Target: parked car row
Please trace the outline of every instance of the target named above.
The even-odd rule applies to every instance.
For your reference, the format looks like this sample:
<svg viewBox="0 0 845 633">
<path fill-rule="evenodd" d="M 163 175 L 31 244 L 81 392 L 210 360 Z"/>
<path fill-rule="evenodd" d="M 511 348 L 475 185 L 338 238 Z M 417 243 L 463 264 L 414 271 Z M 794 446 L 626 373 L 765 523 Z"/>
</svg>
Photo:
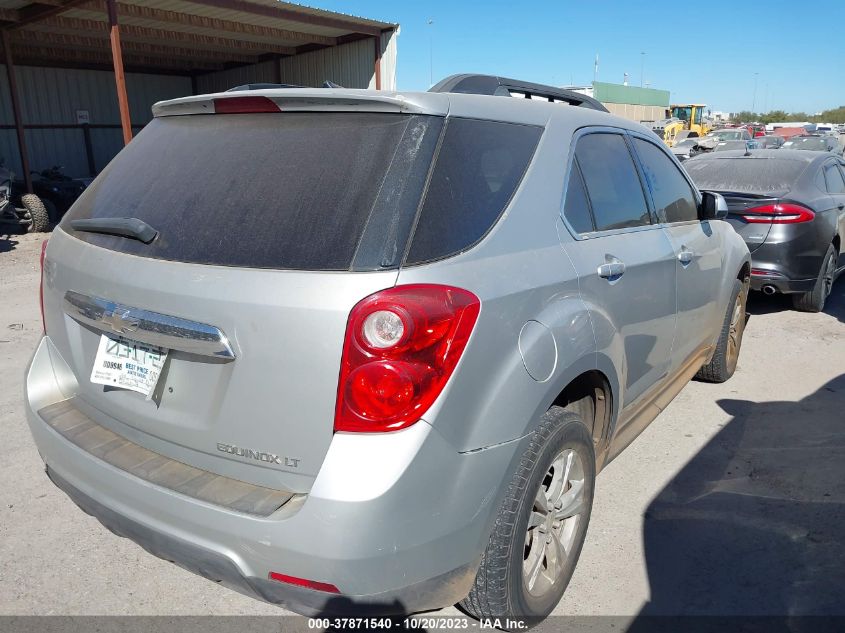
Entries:
<svg viewBox="0 0 845 633">
<path fill-rule="evenodd" d="M 87 188 L 51 237 L 42 255 L 42 309 L 45 331 L 27 371 L 25 400 L 29 424 L 51 481 L 108 528 L 141 544 L 152 553 L 232 588 L 302 613 L 405 614 L 457 604 L 474 617 L 545 618 L 566 590 L 586 538 L 597 474 L 640 434 L 691 378 L 723 383 L 739 366 L 749 288 L 795 293 L 799 309 L 820 310 L 842 263 L 844 187 L 841 158 L 828 153 L 779 150 L 719 151 L 687 161 L 689 174 L 650 129 L 618 117 L 586 95 L 499 77 L 457 74 L 423 93 L 274 88 L 188 97 L 155 105 L 154 118 Z"/>
</svg>

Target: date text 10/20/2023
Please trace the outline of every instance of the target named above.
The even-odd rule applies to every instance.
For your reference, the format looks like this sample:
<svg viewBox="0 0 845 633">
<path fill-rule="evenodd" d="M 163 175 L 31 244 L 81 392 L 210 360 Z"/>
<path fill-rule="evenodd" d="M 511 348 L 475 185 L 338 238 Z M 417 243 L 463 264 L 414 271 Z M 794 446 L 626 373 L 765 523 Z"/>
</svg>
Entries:
<svg viewBox="0 0 845 633">
<path fill-rule="evenodd" d="M 526 621 L 508 618 L 485 618 L 477 621 L 467 617 L 436 617 L 415 616 L 406 618 L 370 617 L 308 618 L 308 629 L 346 629 L 350 630 L 359 629 L 382 629 L 389 630 L 395 628 L 409 629 L 444 630 L 451 629 L 458 630 L 462 629 L 493 630 L 497 629 L 510 631 L 525 630 L 531 627 Z"/>
</svg>

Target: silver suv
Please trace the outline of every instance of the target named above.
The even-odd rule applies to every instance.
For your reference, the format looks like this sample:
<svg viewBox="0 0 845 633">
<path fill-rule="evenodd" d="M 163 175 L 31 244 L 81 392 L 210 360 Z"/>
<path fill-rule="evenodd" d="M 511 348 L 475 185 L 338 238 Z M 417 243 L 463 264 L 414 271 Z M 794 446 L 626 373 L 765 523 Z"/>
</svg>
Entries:
<svg viewBox="0 0 845 633">
<path fill-rule="evenodd" d="M 31 430 L 52 481 L 109 529 L 202 576 L 301 613 L 367 612 L 408 613 L 455 604 L 478 617 L 548 615 L 564 593 L 586 536 L 596 474 L 645 428 L 693 376 L 723 382 L 737 367 L 751 262 L 744 242 L 724 220 L 724 200 L 697 190 L 673 156 L 648 129 L 607 113 L 601 105 L 581 95 L 494 77 L 456 75 L 424 94 L 330 89 L 276 89 L 197 96 L 159 103 L 153 120 L 94 181 L 56 229 L 43 256 L 42 295 L 45 332 L 26 375 L 26 402 Z"/>
</svg>

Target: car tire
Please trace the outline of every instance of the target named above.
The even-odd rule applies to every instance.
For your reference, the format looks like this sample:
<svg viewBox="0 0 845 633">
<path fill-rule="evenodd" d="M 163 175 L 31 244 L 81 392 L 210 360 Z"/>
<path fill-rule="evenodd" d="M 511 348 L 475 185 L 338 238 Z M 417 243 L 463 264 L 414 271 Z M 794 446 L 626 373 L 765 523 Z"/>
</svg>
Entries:
<svg viewBox="0 0 845 633">
<path fill-rule="evenodd" d="M 527 448 L 511 481 L 469 595 L 458 606 L 477 619 L 498 618 L 523 619 L 531 623 L 548 616 L 560 600 L 576 566 L 585 538 L 591 512 L 595 480 L 595 455 L 591 436 L 580 415 L 556 406 L 545 413 Z"/>
<path fill-rule="evenodd" d="M 748 293 L 748 284 L 736 279 L 734 284 L 714 354 L 710 361 L 699 369 L 696 375 L 697 379 L 708 382 L 719 383 L 727 381 L 735 372 L 737 365 L 746 322 L 746 305 Z"/>
<path fill-rule="evenodd" d="M 41 199 L 36 194 L 25 194 L 21 196 L 21 204 L 27 211 L 31 219 L 31 224 L 27 227 L 27 232 L 33 233 L 40 232 L 45 232 L 49 230 L 50 223 L 50 219 L 48 211 Z"/>
<path fill-rule="evenodd" d="M 830 244 L 826 253 L 817 279 L 812 290 L 807 292 L 793 295 L 793 305 L 796 310 L 808 312 L 822 312 L 827 298 L 831 292 L 836 269 L 836 250 L 833 244 Z"/>
</svg>

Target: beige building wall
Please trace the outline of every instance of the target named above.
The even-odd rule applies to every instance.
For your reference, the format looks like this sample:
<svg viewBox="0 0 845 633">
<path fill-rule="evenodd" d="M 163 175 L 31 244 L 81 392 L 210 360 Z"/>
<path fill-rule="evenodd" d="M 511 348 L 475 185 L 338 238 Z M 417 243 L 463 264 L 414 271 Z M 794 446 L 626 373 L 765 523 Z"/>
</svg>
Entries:
<svg viewBox="0 0 845 633">
<path fill-rule="evenodd" d="M 665 118 L 665 108 L 660 106 L 610 103 L 604 103 L 605 107 L 613 114 L 638 122 L 643 121 L 656 121 Z"/>
</svg>

